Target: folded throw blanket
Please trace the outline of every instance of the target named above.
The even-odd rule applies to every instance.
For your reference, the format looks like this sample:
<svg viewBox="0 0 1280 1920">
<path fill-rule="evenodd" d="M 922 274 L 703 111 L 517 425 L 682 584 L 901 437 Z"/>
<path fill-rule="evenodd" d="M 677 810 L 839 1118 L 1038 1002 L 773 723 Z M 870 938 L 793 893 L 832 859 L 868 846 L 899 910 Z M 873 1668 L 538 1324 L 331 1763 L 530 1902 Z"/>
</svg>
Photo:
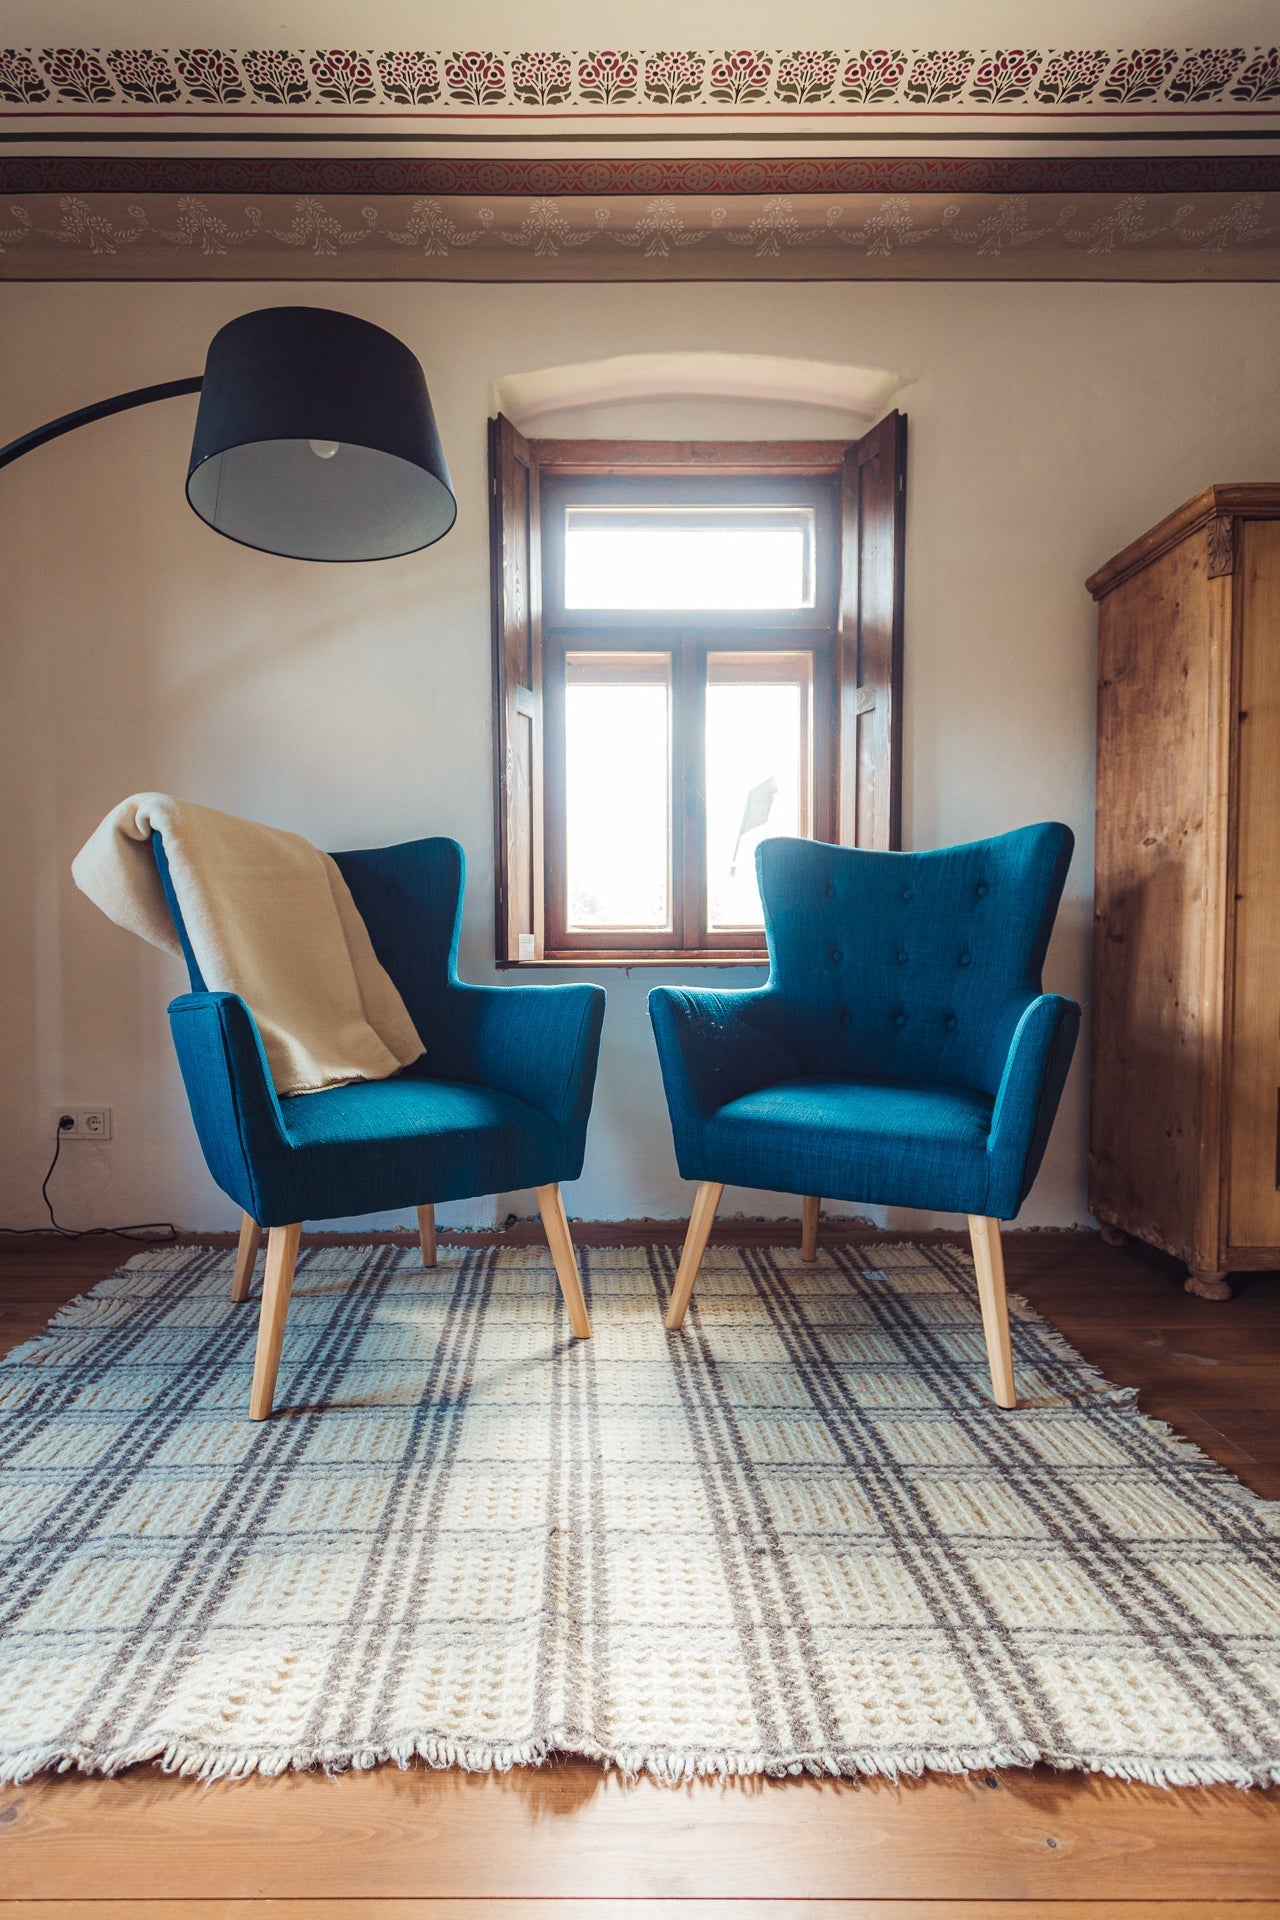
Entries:
<svg viewBox="0 0 1280 1920">
<path fill-rule="evenodd" d="M 306 1093 L 353 1081 L 385 1079 L 422 1056 L 424 1047 L 397 989 L 376 957 L 365 925 L 334 861 L 300 836 L 157 793 L 132 795 L 106 816 L 72 863 L 74 882 L 112 921 L 176 956 L 182 952 L 150 844 L 152 830 L 160 834 L 190 946 L 208 990 L 240 994 L 257 1020 L 276 1090 L 282 1095 Z"/>
</svg>

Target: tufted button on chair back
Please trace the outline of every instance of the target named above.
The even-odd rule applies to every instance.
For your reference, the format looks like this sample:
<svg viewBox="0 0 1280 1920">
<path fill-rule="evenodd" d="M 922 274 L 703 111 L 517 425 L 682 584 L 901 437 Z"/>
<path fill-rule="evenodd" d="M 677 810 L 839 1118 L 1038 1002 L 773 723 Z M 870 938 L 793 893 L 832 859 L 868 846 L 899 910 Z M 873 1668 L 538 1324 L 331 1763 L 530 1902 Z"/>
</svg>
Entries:
<svg viewBox="0 0 1280 1920">
<path fill-rule="evenodd" d="M 1041 972 L 1074 841 L 1066 825 L 1044 823 L 985 840 L 931 852 L 886 854 L 780 837 L 763 842 L 757 857 L 771 963 L 770 985 L 799 1073 L 825 1077 L 957 1083 L 996 1094 L 1017 1020 L 1041 986 Z"/>
</svg>

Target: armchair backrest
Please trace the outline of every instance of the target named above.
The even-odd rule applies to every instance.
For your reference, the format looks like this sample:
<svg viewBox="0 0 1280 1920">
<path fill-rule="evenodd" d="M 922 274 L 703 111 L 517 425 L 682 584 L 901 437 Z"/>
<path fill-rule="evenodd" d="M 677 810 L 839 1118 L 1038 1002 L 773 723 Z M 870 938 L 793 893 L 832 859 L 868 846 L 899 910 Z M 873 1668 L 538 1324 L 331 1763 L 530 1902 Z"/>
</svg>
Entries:
<svg viewBox="0 0 1280 1920">
<path fill-rule="evenodd" d="M 457 982 L 457 961 L 465 879 L 465 855 L 460 845 L 447 837 L 434 837 L 383 848 L 332 854 L 367 928 L 377 956 L 397 986 L 415 1023 L 429 1016 L 431 1005 Z"/>
<path fill-rule="evenodd" d="M 813 1075 L 956 1082 L 996 1093 L 1016 1021 L 1041 988 L 1041 972 L 1074 843 L 1069 827 L 1044 823 L 985 840 L 923 853 L 873 852 L 781 837 L 762 842 L 757 857 L 771 965 L 770 982 L 802 1072 Z"/>
<path fill-rule="evenodd" d="M 442 1007 L 445 993 L 457 981 L 456 966 L 465 873 L 464 850 L 451 838 L 433 837 L 386 848 L 332 854 L 370 934 L 375 953 L 397 986 L 425 1044 L 439 1061 L 437 1029 L 443 1024 Z M 206 986 L 192 950 L 172 882 L 161 836 L 152 832 L 152 850 L 188 968 L 193 992 L 203 992 Z"/>
</svg>

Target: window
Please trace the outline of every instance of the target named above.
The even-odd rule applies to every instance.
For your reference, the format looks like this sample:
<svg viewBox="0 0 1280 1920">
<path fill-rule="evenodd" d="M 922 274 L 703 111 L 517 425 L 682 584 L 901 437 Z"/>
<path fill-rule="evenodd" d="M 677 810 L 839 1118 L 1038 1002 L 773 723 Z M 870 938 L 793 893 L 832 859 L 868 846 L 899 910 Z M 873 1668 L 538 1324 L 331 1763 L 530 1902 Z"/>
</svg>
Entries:
<svg viewBox="0 0 1280 1920">
<path fill-rule="evenodd" d="M 897 842 L 904 419 L 893 414 L 860 443 L 657 444 L 527 441 L 503 418 L 491 423 L 498 842 L 498 964 L 580 960 L 759 960 L 765 944 L 754 856 L 762 839 L 780 833 L 886 847 Z"/>
<path fill-rule="evenodd" d="M 812 506 L 771 506 L 765 503 L 656 505 L 643 497 L 653 489 L 642 486 L 633 506 L 563 505 L 563 606 L 566 611 L 629 611 L 799 610 L 814 605 L 815 514 Z"/>
<path fill-rule="evenodd" d="M 544 470 L 540 487 L 546 953 L 760 953 L 764 937 L 753 852 L 766 834 L 834 833 L 830 741 L 835 709 L 841 478 L 837 475 L 599 475 Z"/>
</svg>

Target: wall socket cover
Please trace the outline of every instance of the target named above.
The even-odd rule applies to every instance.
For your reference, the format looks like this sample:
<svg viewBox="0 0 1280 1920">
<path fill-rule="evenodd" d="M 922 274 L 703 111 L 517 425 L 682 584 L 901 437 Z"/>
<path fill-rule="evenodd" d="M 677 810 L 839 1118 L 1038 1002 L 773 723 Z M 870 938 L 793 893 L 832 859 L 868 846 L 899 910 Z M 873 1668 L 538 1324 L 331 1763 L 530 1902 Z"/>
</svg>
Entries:
<svg viewBox="0 0 1280 1920">
<path fill-rule="evenodd" d="M 75 1106 L 67 1104 L 58 1109 L 54 1124 L 69 1115 L 74 1123 L 70 1128 L 58 1126 L 61 1140 L 76 1139 L 102 1141 L 110 1140 L 112 1136 L 112 1116 L 110 1107 L 94 1106 Z"/>
</svg>

